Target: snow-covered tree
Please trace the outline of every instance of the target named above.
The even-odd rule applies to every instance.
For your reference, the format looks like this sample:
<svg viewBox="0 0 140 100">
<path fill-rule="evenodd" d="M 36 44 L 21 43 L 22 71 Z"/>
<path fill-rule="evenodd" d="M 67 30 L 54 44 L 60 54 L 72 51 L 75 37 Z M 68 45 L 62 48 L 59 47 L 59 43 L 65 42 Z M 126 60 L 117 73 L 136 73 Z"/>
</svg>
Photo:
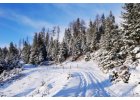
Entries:
<svg viewBox="0 0 140 100">
<path fill-rule="evenodd" d="M 115 36 L 118 35 L 118 27 L 115 22 L 115 18 L 112 13 L 111 11 L 109 15 L 106 19 L 105 24 L 105 28 L 104 33 L 101 38 L 100 43 L 100 47 L 110 51 L 112 49 L 114 41 L 116 38 Z"/>
<path fill-rule="evenodd" d="M 54 58 L 52 56 L 54 45 L 53 37 L 52 36 L 49 42 L 48 53 L 48 59 L 52 60 Z"/>
<path fill-rule="evenodd" d="M 6 47 L 5 46 L 2 50 L 3 55 L 2 58 L 5 59 L 8 57 L 8 48 Z"/>
<path fill-rule="evenodd" d="M 44 35 L 45 37 L 44 33 L 39 33 L 38 36 L 38 42 L 39 56 L 39 62 L 45 61 L 47 56 L 46 48 L 45 44 L 45 40 L 43 39 L 45 39 Z"/>
<path fill-rule="evenodd" d="M 74 58 L 75 59 L 76 59 L 83 53 L 82 46 L 82 41 L 83 37 L 85 37 L 84 33 L 85 35 L 85 23 L 82 19 L 81 21 L 78 17 L 78 19 L 70 24 L 71 33 L 72 35 L 71 42 L 72 46 L 71 44 L 72 54 Z M 84 41 L 83 43 L 85 43 Z"/>
<path fill-rule="evenodd" d="M 125 10 L 122 14 L 123 21 L 122 26 L 123 26 L 124 38 L 125 44 L 130 46 L 135 45 L 139 45 L 140 43 L 140 33 L 139 35 L 140 31 L 140 12 L 139 14 L 140 6 L 139 8 L 140 4 L 138 3 L 126 3 L 123 8 Z"/>
<path fill-rule="evenodd" d="M 124 45 L 122 47 L 122 51 L 126 53 L 126 60 L 130 60 L 128 61 L 132 63 L 134 61 L 136 61 L 137 57 L 136 58 L 136 53 L 132 52 L 134 49 L 140 47 L 140 33 L 139 35 L 140 31 L 140 15 L 139 10 L 140 12 L 140 6 L 139 8 L 140 4 L 138 3 L 128 3 L 124 4 L 123 8 L 124 10 L 122 14 L 123 21 L 122 26 L 123 27 L 122 31 L 123 35 L 123 41 Z"/>
<path fill-rule="evenodd" d="M 50 42 L 49 36 L 49 32 L 46 33 L 45 41 L 46 51 L 47 55 L 46 57 L 48 60 L 49 48 L 49 40 Z"/>
<path fill-rule="evenodd" d="M 29 63 L 36 64 L 40 63 L 39 62 L 39 52 L 38 41 L 38 37 L 37 33 L 35 33 L 32 46 L 31 49 L 31 51 Z"/>
<path fill-rule="evenodd" d="M 24 41 L 23 45 L 22 54 L 22 58 L 25 63 L 29 63 L 30 55 L 31 52 L 30 51 L 31 47 L 29 43 L 26 41 Z"/>
<path fill-rule="evenodd" d="M 66 44 L 63 39 L 63 42 L 61 44 L 59 53 L 58 57 L 58 61 L 61 62 L 65 61 L 68 56 L 68 49 Z"/>
<path fill-rule="evenodd" d="M 90 23 L 87 36 L 88 36 L 87 39 L 88 42 L 87 42 L 90 48 L 90 51 L 93 51 L 97 49 L 97 40 L 98 42 L 97 37 L 97 31 L 96 22 L 90 22 Z"/>
<path fill-rule="evenodd" d="M 72 36 L 70 28 L 66 29 L 65 29 L 63 41 L 64 41 L 67 47 L 68 51 L 66 52 L 68 52 L 68 56 L 71 56 L 72 54 L 72 44 L 73 46 L 72 42 L 73 44 L 72 40 Z"/>
<path fill-rule="evenodd" d="M 12 43 L 14 42 L 11 42 L 9 48 L 7 49 L 6 47 L 2 49 L 2 54 L 3 52 L 2 57 L 2 58 L 0 62 L 1 62 L 0 66 L 4 68 L 4 70 L 10 70 L 14 68 L 21 67 L 20 64 L 20 56 L 18 48 L 16 47 L 17 46 Z"/>
<path fill-rule="evenodd" d="M 99 62 L 101 66 L 104 70 L 109 70 L 115 67 L 118 67 L 122 65 L 123 61 L 120 56 L 119 53 L 121 49 L 121 42 L 122 44 L 121 33 L 120 34 L 118 26 L 115 22 L 115 18 L 112 13 L 111 11 L 108 17 L 106 17 L 104 24 L 104 31 L 102 35 L 101 36 L 100 43 L 100 47 L 102 51 L 100 55 L 100 62 Z"/>
</svg>

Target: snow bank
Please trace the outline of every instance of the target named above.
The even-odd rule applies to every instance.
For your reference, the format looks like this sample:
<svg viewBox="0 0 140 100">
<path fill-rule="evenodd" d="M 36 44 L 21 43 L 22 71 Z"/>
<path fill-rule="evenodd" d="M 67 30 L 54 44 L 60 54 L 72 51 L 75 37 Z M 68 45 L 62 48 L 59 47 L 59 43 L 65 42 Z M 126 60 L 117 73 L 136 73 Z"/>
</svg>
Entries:
<svg viewBox="0 0 140 100">
<path fill-rule="evenodd" d="M 7 70 L 3 71 L 3 73 L 1 73 L 0 78 L 0 82 L 4 81 L 8 79 L 9 79 L 17 74 L 18 74 L 24 69 L 20 68 L 15 68 L 9 71 L 5 71 Z"/>
<path fill-rule="evenodd" d="M 140 47 L 136 47 L 131 51 L 135 54 L 137 53 L 140 52 Z"/>
</svg>

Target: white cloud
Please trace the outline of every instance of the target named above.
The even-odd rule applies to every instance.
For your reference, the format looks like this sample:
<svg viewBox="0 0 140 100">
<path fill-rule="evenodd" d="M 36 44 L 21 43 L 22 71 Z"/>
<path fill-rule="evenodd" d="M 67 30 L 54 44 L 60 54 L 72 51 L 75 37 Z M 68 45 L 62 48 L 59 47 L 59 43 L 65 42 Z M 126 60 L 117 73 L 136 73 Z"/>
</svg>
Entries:
<svg viewBox="0 0 140 100">
<path fill-rule="evenodd" d="M 43 27 L 50 27 L 54 26 L 50 23 L 46 21 L 42 20 L 37 20 L 27 16 L 11 11 L 13 10 L 5 9 L 7 10 L 0 9 L 0 17 L 2 17 L 6 18 L 10 20 L 12 20 L 20 24 L 25 24 L 23 25 L 29 26 L 36 29 L 41 29 Z"/>
<path fill-rule="evenodd" d="M 31 26 L 33 28 L 39 29 L 43 27 L 50 27 L 53 25 L 51 24 L 46 21 L 39 20 L 35 20 L 32 18 L 22 15 L 17 14 L 13 14 L 13 18 L 14 16 L 18 21 L 20 23 L 24 24 L 28 26 Z"/>
</svg>

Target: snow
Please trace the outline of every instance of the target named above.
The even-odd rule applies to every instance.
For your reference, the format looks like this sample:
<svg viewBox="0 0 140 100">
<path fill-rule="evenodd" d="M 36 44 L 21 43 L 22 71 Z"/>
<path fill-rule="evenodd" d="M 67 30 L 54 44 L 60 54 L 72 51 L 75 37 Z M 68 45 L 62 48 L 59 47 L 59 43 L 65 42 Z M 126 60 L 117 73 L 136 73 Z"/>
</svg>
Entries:
<svg viewBox="0 0 140 100">
<path fill-rule="evenodd" d="M 24 70 L 17 75 L 12 77 L 8 80 L 5 80 L 2 85 L 0 82 L 0 96 L 17 97 L 25 96 L 34 97 L 41 97 L 45 96 L 52 97 L 88 97 L 97 96 L 97 97 L 101 96 L 105 97 L 114 96 L 139 96 L 140 91 L 140 87 L 137 83 L 139 82 L 140 77 L 136 75 L 140 72 L 140 66 L 139 68 L 138 66 L 136 70 L 132 70 L 135 74 L 134 76 L 134 73 L 131 77 L 130 83 L 126 83 L 120 82 L 112 84 L 109 78 L 109 74 L 104 74 L 99 68 L 97 64 L 97 62 L 91 60 L 91 61 L 86 62 L 83 60 L 82 60 L 74 62 L 66 61 L 64 63 L 60 64 L 43 65 L 39 66 L 35 66 L 28 64 L 24 65 Z"/>
<path fill-rule="evenodd" d="M 140 59 L 140 53 L 138 53 L 137 55 L 136 53 L 136 58 Z"/>
<path fill-rule="evenodd" d="M 22 66 L 24 67 L 22 68 L 27 69 L 36 68 L 36 66 L 31 64 L 26 64 Z"/>
<path fill-rule="evenodd" d="M 140 51 L 140 47 L 135 47 L 132 52 L 135 54 L 139 52 Z"/>
</svg>

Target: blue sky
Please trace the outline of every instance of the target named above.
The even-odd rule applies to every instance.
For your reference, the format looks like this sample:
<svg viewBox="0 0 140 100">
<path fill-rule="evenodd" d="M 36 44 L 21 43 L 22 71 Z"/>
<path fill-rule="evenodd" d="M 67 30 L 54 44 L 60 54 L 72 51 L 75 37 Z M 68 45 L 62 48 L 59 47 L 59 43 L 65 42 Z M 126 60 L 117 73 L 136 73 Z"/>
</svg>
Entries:
<svg viewBox="0 0 140 100">
<path fill-rule="evenodd" d="M 30 40 L 31 40 L 35 32 L 41 31 L 42 27 L 49 28 L 59 25 L 61 29 L 61 38 L 63 37 L 63 33 L 66 26 L 67 27 L 69 23 L 79 17 L 79 18 L 84 19 L 87 24 L 90 19 L 93 20 L 97 14 L 101 14 L 104 13 L 105 15 L 109 15 L 108 14 L 111 9 L 113 13 L 116 17 L 116 22 L 120 23 L 120 16 L 122 9 L 122 5 L 124 4 L 113 4 L 109 3 L 111 4 L 0 4 L 0 47 L 2 47 L 7 46 L 12 40 L 14 43 L 18 43 L 20 39 L 26 38 L 28 35 L 29 39 Z"/>
</svg>

